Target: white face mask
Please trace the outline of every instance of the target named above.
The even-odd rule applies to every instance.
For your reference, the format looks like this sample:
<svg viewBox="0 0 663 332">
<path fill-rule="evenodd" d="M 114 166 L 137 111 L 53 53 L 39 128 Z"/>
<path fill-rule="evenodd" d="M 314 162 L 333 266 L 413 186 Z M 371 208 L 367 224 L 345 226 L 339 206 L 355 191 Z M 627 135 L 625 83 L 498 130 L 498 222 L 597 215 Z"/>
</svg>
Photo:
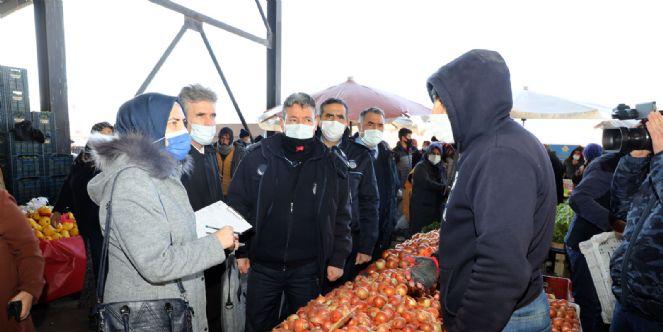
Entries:
<svg viewBox="0 0 663 332">
<path fill-rule="evenodd" d="M 93 131 L 90 135 L 88 139 L 89 142 L 109 142 L 119 137 L 114 133 L 110 135 L 107 135 L 97 131 Z"/>
<path fill-rule="evenodd" d="M 208 126 L 195 124 L 191 124 L 191 132 L 190 134 L 192 139 L 203 146 L 212 144 L 216 131 L 216 126 Z"/>
<path fill-rule="evenodd" d="M 429 154 L 428 159 L 433 165 L 436 165 L 441 162 L 441 156 L 439 155 L 430 155 Z"/>
<path fill-rule="evenodd" d="M 580 156 L 579 155 L 575 155 L 574 154 L 573 159 L 577 161 L 580 160 Z"/>
<path fill-rule="evenodd" d="M 341 139 L 344 132 L 345 132 L 346 126 L 340 122 L 334 121 L 321 121 L 321 127 L 323 136 L 327 141 L 332 142 L 337 142 Z"/>
<path fill-rule="evenodd" d="M 383 141 L 383 132 L 379 130 L 373 129 L 369 130 L 365 130 L 362 136 L 362 140 L 366 143 L 369 148 L 373 148 Z"/>
<path fill-rule="evenodd" d="M 312 138 L 314 135 L 314 125 L 298 124 L 285 124 L 285 135 L 290 138 L 299 139 L 303 140 Z"/>
</svg>

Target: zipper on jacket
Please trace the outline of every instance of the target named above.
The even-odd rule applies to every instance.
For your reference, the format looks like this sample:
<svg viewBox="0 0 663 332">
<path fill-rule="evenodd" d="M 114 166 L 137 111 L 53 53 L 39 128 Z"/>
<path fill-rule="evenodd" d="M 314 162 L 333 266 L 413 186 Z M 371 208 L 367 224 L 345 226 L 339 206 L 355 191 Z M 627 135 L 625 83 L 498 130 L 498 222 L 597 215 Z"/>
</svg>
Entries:
<svg viewBox="0 0 663 332">
<path fill-rule="evenodd" d="M 291 235 L 292 225 L 294 221 L 294 199 L 296 195 L 296 190 L 298 182 L 301 169 L 298 167 L 303 167 L 301 163 L 299 163 L 294 165 L 296 174 L 295 181 L 294 185 L 290 194 L 291 195 L 289 215 L 287 229 L 285 248 L 284 254 L 282 271 L 285 272 L 287 269 L 287 259 L 290 239 Z"/>
</svg>

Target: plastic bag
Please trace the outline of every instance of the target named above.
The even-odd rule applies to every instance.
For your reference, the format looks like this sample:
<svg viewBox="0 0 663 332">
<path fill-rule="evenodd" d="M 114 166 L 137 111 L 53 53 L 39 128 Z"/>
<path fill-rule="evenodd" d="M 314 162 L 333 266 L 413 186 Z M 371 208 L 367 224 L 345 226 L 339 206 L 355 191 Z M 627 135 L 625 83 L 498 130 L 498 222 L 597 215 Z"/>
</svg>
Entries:
<svg viewBox="0 0 663 332">
<path fill-rule="evenodd" d="M 71 238 L 50 241 L 40 240 L 39 245 L 45 260 L 44 276 L 46 283 L 42 297 L 42 301 L 49 302 L 67 295 L 79 292 L 83 289 L 86 266 L 86 254 L 84 241 L 79 235 Z"/>
<path fill-rule="evenodd" d="M 247 275 L 240 275 L 236 258 L 234 253 L 229 255 L 226 260 L 226 268 L 223 274 L 222 299 L 222 313 L 223 331 L 244 331 L 246 318 L 246 291 Z"/>
</svg>

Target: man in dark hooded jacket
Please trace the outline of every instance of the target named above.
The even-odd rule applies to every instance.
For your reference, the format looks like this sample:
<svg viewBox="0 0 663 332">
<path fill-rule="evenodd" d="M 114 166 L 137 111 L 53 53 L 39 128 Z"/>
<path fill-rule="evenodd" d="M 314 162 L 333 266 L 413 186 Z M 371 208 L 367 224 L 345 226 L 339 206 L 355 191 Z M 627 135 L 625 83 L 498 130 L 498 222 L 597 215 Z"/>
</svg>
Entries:
<svg viewBox="0 0 663 332">
<path fill-rule="evenodd" d="M 531 330 L 543 331 L 550 329 L 549 309 L 540 269 L 547 256 L 552 237 L 556 200 L 553 171 L 547 154 L 542 144 L 531 134 L 508 116 L 512 107 L 510 73 L 502 57 L 494 51 L 472 50 L 444 66 L 428 79 L 427 86 L 434 104 L 433 113 L 448 114 L 460 158 L 458 162 L 458 174 L 444 212 L 439 241 L 440 285 L 444 321 L 449 331 L 520 331 L 526 326 Z"/>
</svg>

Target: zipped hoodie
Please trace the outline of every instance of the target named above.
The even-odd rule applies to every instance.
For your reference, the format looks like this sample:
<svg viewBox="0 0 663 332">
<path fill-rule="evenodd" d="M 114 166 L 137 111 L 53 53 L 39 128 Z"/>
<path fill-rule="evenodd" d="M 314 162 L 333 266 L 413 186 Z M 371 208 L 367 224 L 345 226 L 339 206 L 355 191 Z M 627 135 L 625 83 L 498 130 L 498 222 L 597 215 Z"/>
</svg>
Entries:
<svg viewBox="0 0 663 332">
<path fill-rule="evenodd" d="M 494 51 L 472 50 L 441 68 L 428 79 L 427 86 L 432 99 L 436 94 L 446 108 L 460 156 L 456 181 L 450 194 L 440 231 L 439 259 L 441 272 L 440 287 L 445 325 L 452 331 L 499 331 L 506 325 L 515 310 L 532 302 L 543 291 L 540 267 L 544 262 L 550 246 L 555 215 L 556 196 L 552 166 L 543 145 L 530 133 L 508 116 L 512 107 L 512 97 L 509 71 L 502 57 Z"/>
</svg>

